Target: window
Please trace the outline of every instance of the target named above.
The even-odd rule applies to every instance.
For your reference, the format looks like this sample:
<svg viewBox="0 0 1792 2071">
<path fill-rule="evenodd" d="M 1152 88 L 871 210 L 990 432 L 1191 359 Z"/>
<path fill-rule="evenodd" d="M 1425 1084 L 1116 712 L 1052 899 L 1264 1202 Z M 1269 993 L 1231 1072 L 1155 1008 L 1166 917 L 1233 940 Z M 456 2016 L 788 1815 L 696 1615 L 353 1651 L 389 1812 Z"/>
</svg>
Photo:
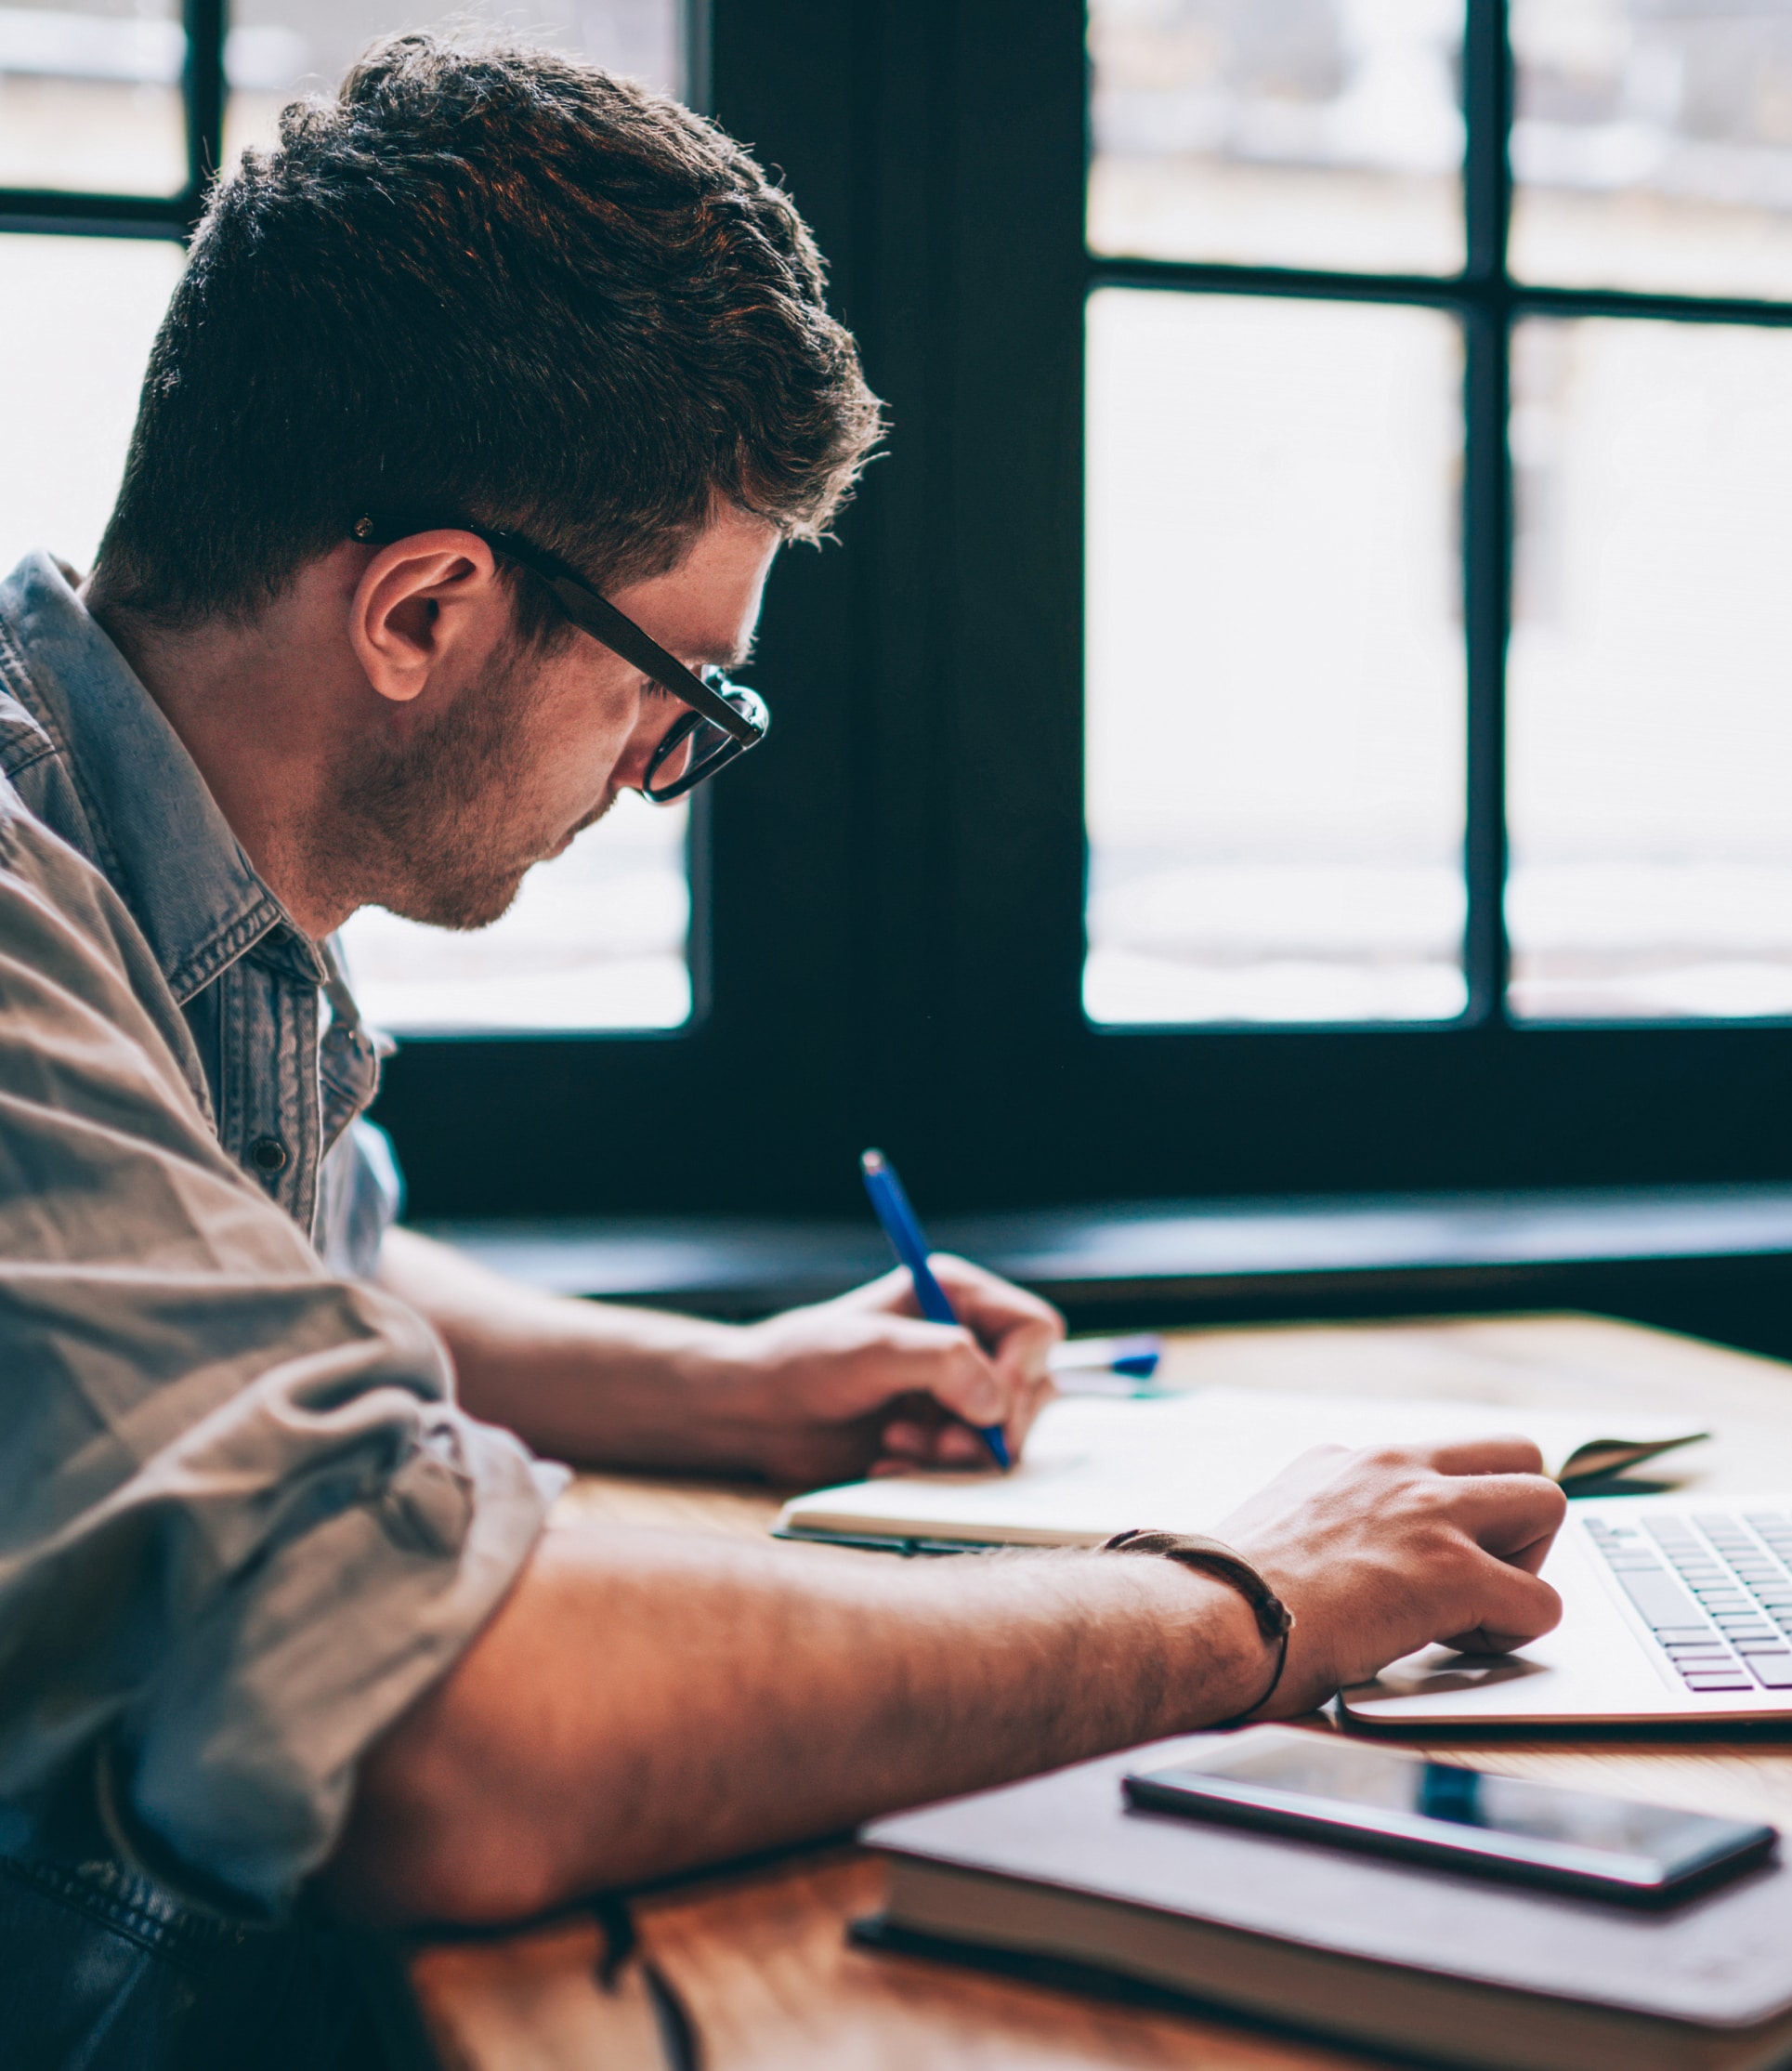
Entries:
<svg viewBox="0 0 1792 2071">
<path fill-rule="evenodd" d="M 412 1028 L 381 1096 L 423 1215 L 854 1212 L 857 1148 L 883 1141 L 923 1204 L 946 1211 L 1165 1198 L 1778 1178 L 1792 1165 L 1792 694 L 1777 607 L 1792 546 L 1792 0 L 1682 7 L 1604 0 L 715 0 L 676 41 L 705 105 L 784 176 L 817 233 L 894 432 L 833 547 L 791 552 L 773 576 L 755 664 L 778 729 L 693 816 L 687 960 L 678 958 L 683 885 L 598 829 L 592 863 L 661 886 L 600 942 L 595 893 L 542 873 L 517 915 L 580 971 L 494 981 L 470 939 L 470 986 L 373 915 L 356 946 L 362 987 Z M 13 227 L 173 232 L 186 217 L 144 172 L 127 186 L 0 197 Z M 252 134 L 294 45 L 233 45 L 231 138 Z M 284 32 L 324 63 L 324 16 L 244 7 L 235 33 Z M 634 1004 L 594 1004 L 606 972 Z"/>
<path fill-rule="evenodd" d="M 1099 287 L 1089 308 L 1087 783 L 1091 852 L 1084 1006 L 1095 1023 L 1447 1020 L 1463 1013 L 1464 666 L 1454 505 L 1460 494 L 1462 348 L 1458 326 L 1445 312 L 1378 304 L 1276 300 Z"/>
<path fill-rule="evenodd" d="M 1585 290 L 1792 293 L 1792 135 L 1776 98 L 1792 92 L 1792 9 L 1777 3 L 1703 10 L 1581 0 L 1513 7 L 1512 281 L 1501 278 L 1497 220 L 1469 272 L 1464 144 L 1498 175 L 1500 109 L 1487 97 L 1465 137 L 1463 10 L 1450 0 L 1367 8 L 1312 0 L 1264 9 L 1224 0 L 1095 0 L 1091 246 L 1100 255 L 1191 263 L 1096 289 L 1090 309 L 1089 1013 L 1099 1022 L 1428 1020 L 1461 1014 L 1464 658 L 1459 505 L 1466 390 L 1460 325 L 1484 321 L 1491 386 L 1511 397 L 1503 450 L 1478 455 L 1483 476 L 1512 466 L 1516 527 L 1505 727 L 1511 988 L 1485 1010 L 1525 1019 L 1751 1017 L 1792 1012 L 1792 716 L 1778 574 L 1792 549 L 1792 512 L 1782 495 L 1792 428 L 1792 336 L 1686 298 L 1662 314 Z M 1474 540 L 1490 590 L 1504 586 L 1498 526 Z"/>
<path fill-rule="evenodd" d="M 1512 420 L 1519 522 L 1509 692 L 1511 1007 L 1520 1016 L 1564 1018 L 1786 1016 L 1792 1009 L 1792 632 L 1784 599 L 1792 537 L 1792 332 L 1730 325 L 1540 317 L 1524 320 L 1514 335 Z"/>
<path fill-rule="evenodd" d="M 144 362 L 179 266 L 179 239 L 196 205 L 189 168 L 216 162 L 220 55 L 223 163 L 274 139 L 279 109 L 301 93 L 332 84 L 375 34 L 425 19 L 371 0 L 242 0 L 227 20 L 209 8 L 177 9 L 76 0 L 74 5 L 0 9 L 0 182 L 66 194 L 8 197 L 11 218 L 63 230 L 103 227 L 111 196 L 142 198 L 129 218 L 137 241 L 35 234 L 0 240 L 0 301 L 38 313 L 33 324 L 14 328 L 7 351 L 14 389 L 40 406 L 14 416 L 0 504 L 0 553 L 7 569 L 30 547 L 45 544 L 82 570 L 89 566 L 117 485 Z M 425 927 L 370 909 L 344 929 L 344 950 L 365 1014 L 399 1035 L 504 1029 L 673 1029 L 690 1019 L 688 810 L 656 810 L 631 797 L 560 858 L 532 872 L 514 909 L 495 926 L 470 937 Z M 517 22 L 535 39 L 582 49 L 667 90 L 681 91 L 687 75 L 686 18 L 676 0 L 605 0 L 579 8 L 514 10 L 501 4 L 443 11 L 456 21 Z"/>
</svg>

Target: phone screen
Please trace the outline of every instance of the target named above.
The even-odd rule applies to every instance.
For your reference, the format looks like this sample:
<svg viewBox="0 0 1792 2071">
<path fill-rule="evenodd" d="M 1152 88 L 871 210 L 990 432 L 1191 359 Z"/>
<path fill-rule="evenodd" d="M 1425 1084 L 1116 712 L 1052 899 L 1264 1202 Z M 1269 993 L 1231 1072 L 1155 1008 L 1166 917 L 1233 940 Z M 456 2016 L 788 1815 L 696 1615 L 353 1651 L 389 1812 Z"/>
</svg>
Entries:
<svg viewBox="0 0 1792 2071">
<path fill-rule="evenodd" d="M 1423 1859 L 1446 1859 L 1460 1868 L 1631 1898 L 1669 1896 L 1746 1867 L 1772 1850 L 1774 1829 L 1430 1762 L 1315 1733 L 1262 1728 L 1197 1761 L 1125 1778 L 1127 1795 L 1136 1805 L 1250 1825 Z"/>
</svg>

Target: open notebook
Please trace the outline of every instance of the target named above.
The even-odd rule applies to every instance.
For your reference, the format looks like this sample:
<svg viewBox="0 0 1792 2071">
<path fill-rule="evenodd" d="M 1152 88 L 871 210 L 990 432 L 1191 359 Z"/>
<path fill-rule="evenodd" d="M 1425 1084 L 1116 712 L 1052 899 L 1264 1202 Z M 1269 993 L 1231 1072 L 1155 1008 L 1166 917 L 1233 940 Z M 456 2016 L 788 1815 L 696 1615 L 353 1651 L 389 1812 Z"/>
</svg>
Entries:
<svg viewBox="0 0 1792 2071">
<path fill-rule="evenodd" d="M 1076 1397 L 1051 1403 L 1032 1430 L 1022 1462 L 1011 1473 L 919 1473 L 889 1476 L 804 1495 L 786 1504 L 774 1528 L 780 1535 L 896 1545 L 1094 1544 L 1128 1527 L 1211 1531 L 1240 1501 L 1306 1448 L 1326 1442 L 1355 1447 L 1392 1441 L 1431 1441 L 1520 1431 L 1538 1444 L 1548 1471 L 1567 1488 L 1595 1480 L 1708 1435 L 1686 1421 L 1434 1400 L 1317 1396 L 1216 1386 L 1179 1395 L 1120 1400 Z"/>
</svg>

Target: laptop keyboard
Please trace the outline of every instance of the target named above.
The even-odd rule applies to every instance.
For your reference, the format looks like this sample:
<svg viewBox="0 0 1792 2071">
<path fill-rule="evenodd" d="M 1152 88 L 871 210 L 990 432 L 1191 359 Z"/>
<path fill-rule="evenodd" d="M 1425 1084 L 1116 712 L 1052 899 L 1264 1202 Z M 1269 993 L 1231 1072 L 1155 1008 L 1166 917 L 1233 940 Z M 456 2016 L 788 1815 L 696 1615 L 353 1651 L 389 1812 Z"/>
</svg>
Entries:
<svg viewBox="0 0 1792 2071">
<path fill-rule="evenodd" d="M 1734 1692 L 1762 1688 L 1792 1691 L 1792 1514 L 1778 1513 L 1643 1513 L 1635 1525 L 1588 1519 L 1586 1532 L 1689 1689 L 1699 1692 Z"/>
</svg>

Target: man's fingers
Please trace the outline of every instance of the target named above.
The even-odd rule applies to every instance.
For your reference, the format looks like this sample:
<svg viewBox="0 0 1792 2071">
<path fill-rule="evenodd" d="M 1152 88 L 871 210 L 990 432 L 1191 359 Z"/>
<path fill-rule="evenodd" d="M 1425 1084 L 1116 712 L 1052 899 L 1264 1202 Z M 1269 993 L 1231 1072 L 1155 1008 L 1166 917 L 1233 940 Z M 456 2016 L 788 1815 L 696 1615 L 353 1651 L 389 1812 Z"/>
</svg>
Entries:
<svg viewBox="0 0 1792 2071">
<path fill-rule="evenodd" d="M 880 1277 L 832 1299 L 831 1305 L 846 1310 L 919 1316 L 919 1307 L 914 1296 L 912 1279 L 906 1266 L 897 1266 Z"/>
<path fill-rule="evenodd" d="M 1556 1534 L 1552 1531 L 1527 1545 L 1502 1553 L 1498 1556 L 1507 1565 L 1535 1575 L 1539 1573 L 1552 1547 Z"/>
<path fill-rule="evenodd" d="M 1018 1325 L 1043 1325 L 1053 1343 L 1063 1337 L 1066 1326 L 1060 1312 L 1040 1298 L 952 1253 L 929 1253 L 929 1267 L 952 1304 L 959 1320 L 992 1347 Z M 920 1312 L 909 1269 L 899 1267 L 835 1299 L 835 1305 L 859 1311 L 880 1311 L 916 1317 Z"/>
<path fill-rule="evenodd" d="M 1011 1453 L 1016 1454 L 1040 1413 L 1059 1393 L 1055 1383 L 1049 1371 L 1039 1375 L 1027 1384 L 1019 1405 L 1009 1420 L 1008 1433 Z"/>
<path fill-rule="evenodd" d="M 865 1365 L 866 1384 L 886 1396 L 909 1394 L 928 1395 L 957 1417 L 976 1425 L 1002 1423 L 1011 1413 L 1020 1392 L 1017 1379 L 1006 1373 L 980 1348 L 967 1330 L 901 1317 L 891 1317 L 881 1331 L 881 1341 Z"/>
<path fill-rule="evenodd" d="M 923 1424 L 909 1416 L 894 1420 L 884 1427 L 881 1435 L 881 1442 L 884 1451 L 901 1461 L 919 1463 L 932 1456 L 935 1426 Z"/>
<path fill-rule="evenodd" d="M 1447 1486 L 1449 1515 L 1486 1551 L 1503 1561 L 1541 1542 L 1546 1550 L 1566 1515 L 1566 1497 L 1557 1483 L 1532 1473 L 1491 1473 L 1452 1480 Z"/>
<path fill-rule="evenodd" d="M 1480 1617 L 1473 1627 L 1443 1638 L 1443 1643 L 1467 1652 L 1504 1653 L 1540 1637 L 1559 1624 L 1563 1609 L 1561 1598 L 1551 1586 L 1521 1568 L 1498 1560 L 1486 1562 L 1478 1590 Z"/>
<path fill-rule="evenodd" d="M 1064 1319 L 1049 1304 L 966 1261 L 941 1252 L 929 1260 L 959 1317 L 959 1330 L 923 1321 L 918 1315 L 911 1277 L 904 1267 L 839 1298 L 834 1306 L 860 1312 L 876 1311 L 890 1318 L 885 1341 L 892 1357 L 903 1362 L 902 1386 L 931 1395 L 965 1421 L 983 1425 L 1017 1425 L 1021 1436 L 1046 1396 L 1037 1392 L 1049 1376 L 1049 1354 L 1065 1334 Z M 941 1362 L 932 1374 L 921 1370 L 930 1358 Z"/>
<path fill-rule="evenodd" d="M 1500 1433 L 1472 1439 L 1423 1444 L 1405 1449 L 1438 1473 L 1455 1476 L 1523 1475 L 1540 1475 L 1544 1473 L 1543 1456 L 1535 1442 L 1519 1435 Z"/>
<path fill-rule="evenodd" d="M 1049 1319 L 1035 1319 L 1016 1324 L 991 1352 L 992 1361 L 1011 1390 L 1009 1418 L 1025 1414 L 1030 1422 L 1029 1403 L 1035 1410 L 1052 1386 L 1049 1361 L 1051 1350 L 1059 1340 L 1057 1330 Z"/>
<path fill-rule="evenodd" d="M 960 1317 L 988 1342 L 994 1343 L 1018 1324 L 1043 1325 L 1053 1344 L 1065 1335 L 1065 1321 L 1059 1311 L 1040 1297 L 953 1253 L 931 1253 L 929 1265 Z"/>
</svg>

